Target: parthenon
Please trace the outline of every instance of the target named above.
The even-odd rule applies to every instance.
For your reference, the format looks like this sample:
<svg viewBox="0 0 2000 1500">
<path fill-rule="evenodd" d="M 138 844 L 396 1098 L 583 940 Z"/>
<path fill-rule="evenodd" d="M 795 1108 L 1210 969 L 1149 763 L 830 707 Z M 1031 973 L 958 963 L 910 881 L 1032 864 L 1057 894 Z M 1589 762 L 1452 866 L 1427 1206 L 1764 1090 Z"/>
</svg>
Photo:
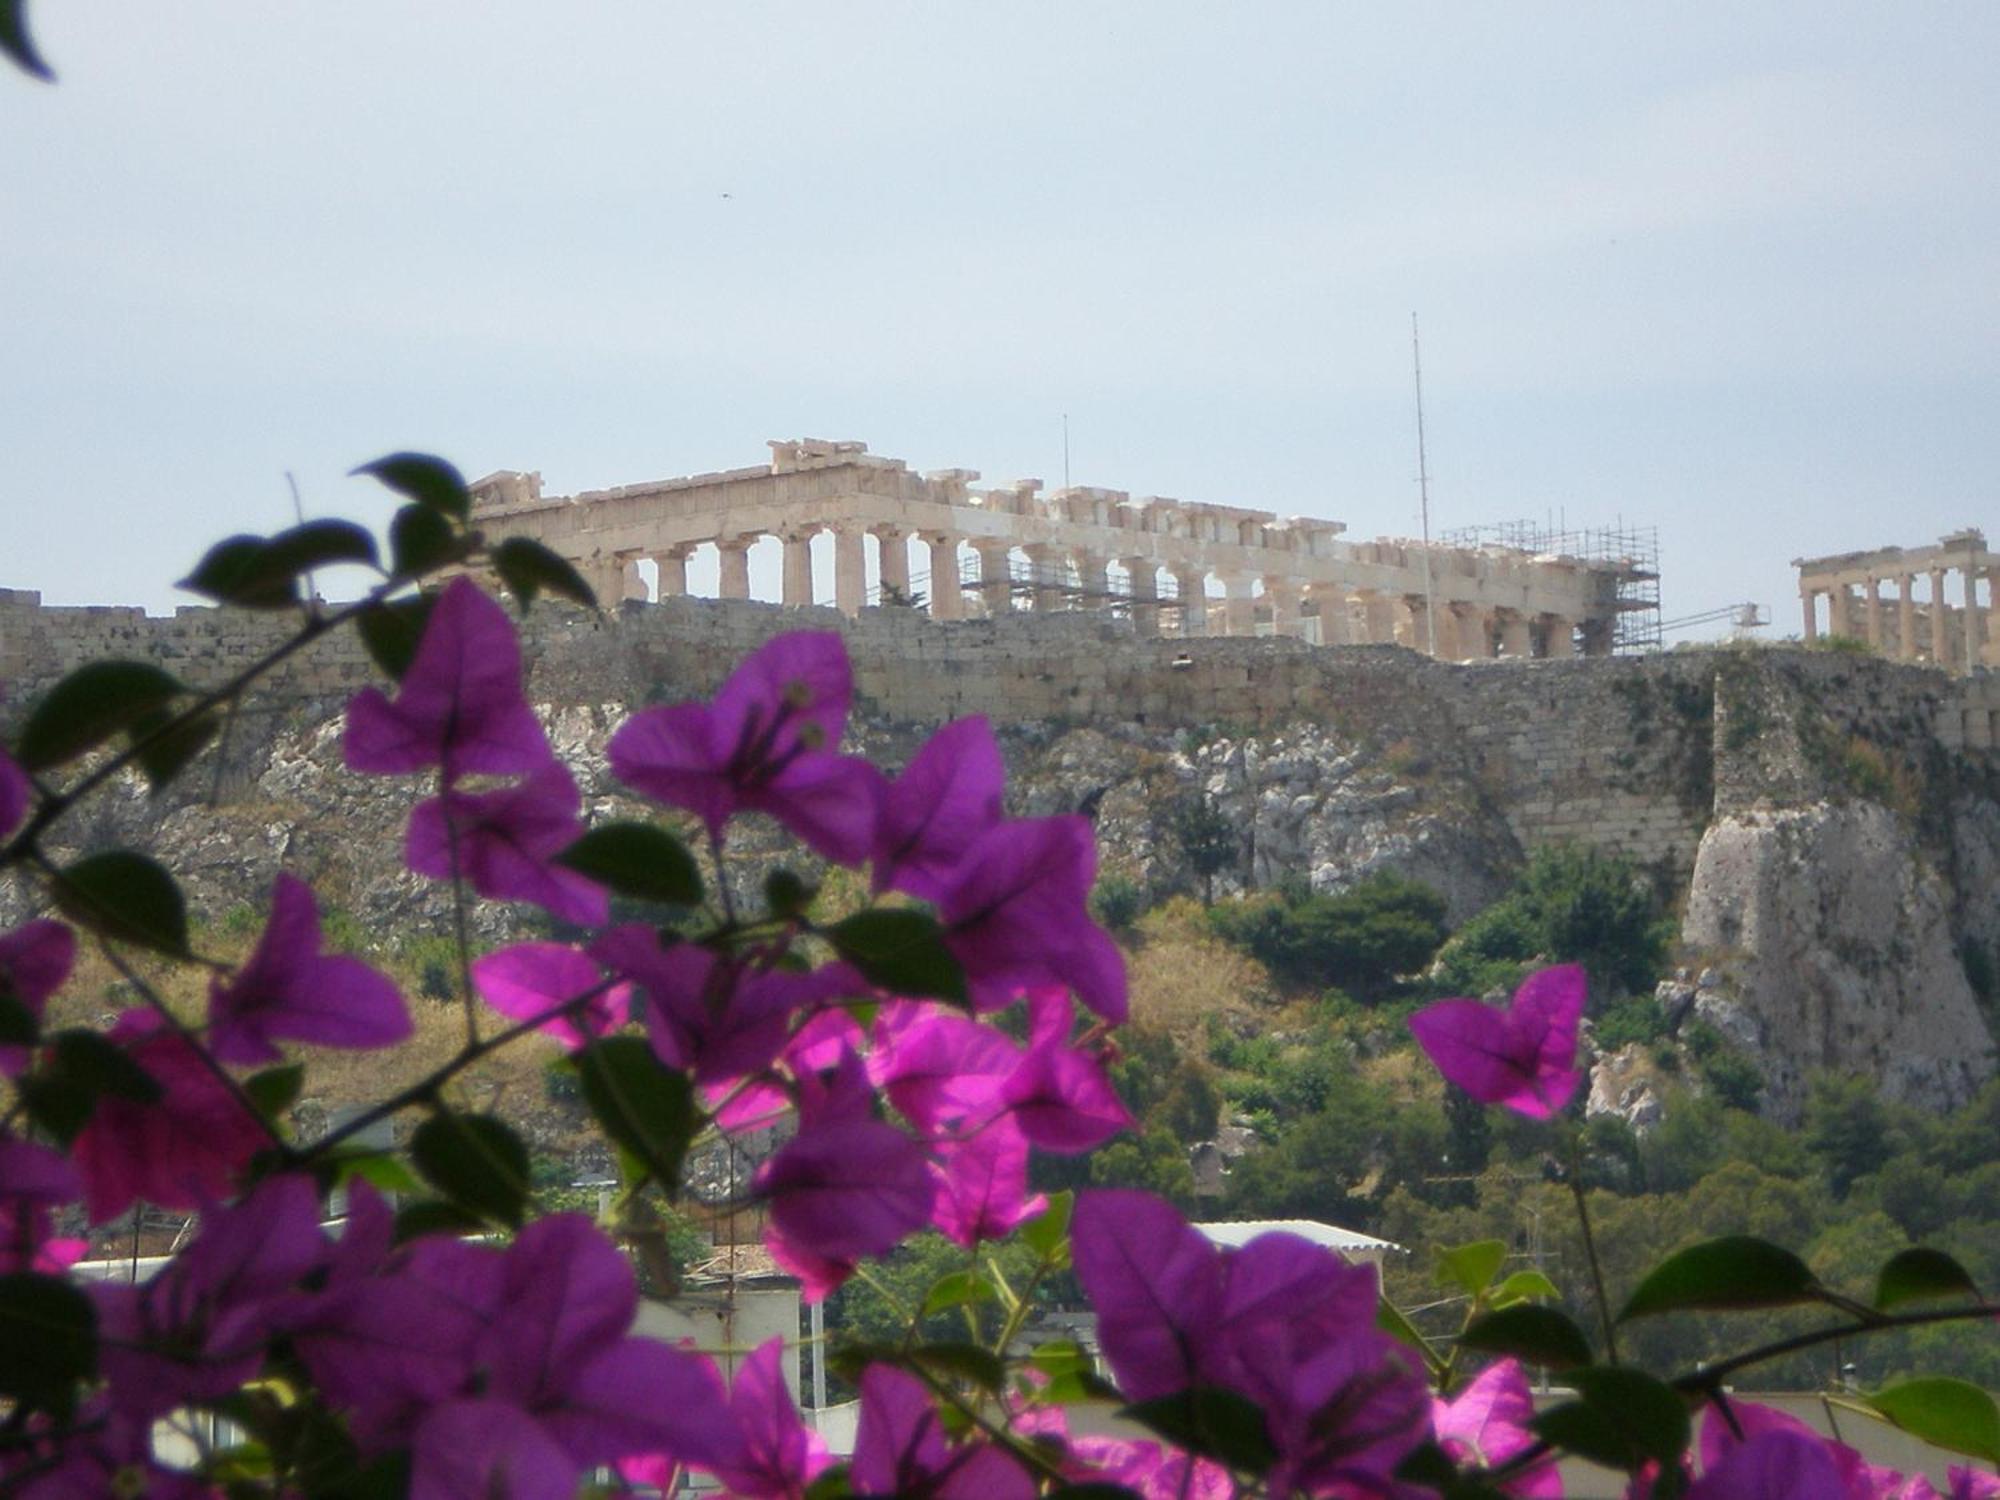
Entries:
<svg viewBox="0 0 2000 1500">
<path fill-rule="evenodd" d="M 539 473 L 499 472 L 474 483 L 475 520 L 488 534 L 532 536 L 576 564 L 605 604 L 688 593 L 690 558 L 713 546 L 718 590 L 723 598 L 750 598 L 750 549 L 769 537 L 781 548 L 781 603 L 798 607 L 828 600 L 850 616 L 871 603 L 922 605 L 939 621 L 1028 609 L 1106 608 L 1128 617 L 1139 634 L 1278 634 L 1324 644 L 1398 644 L 1452 660 L 1609 655 L 1633 562 L 1401 541 L 1348 542 L 1342 523 L 1088 487 L 1044 488 L 1036 479 L 980 489 L 973 469 L 912 472 L 904 461 L 869 453 L 862 442 L 773 441 L 768 464 L 564 496 L 544 496 Z M 815 576 L 814 537 L 831 532 L 831 588 Z"/>
<path fill-rule="evenodd" d="M 1994 630 L 1993 610 L 2000 597 L 2000 559 L 1988 551 L 1982 531 L 1970 528 L 1944 536 L 1933 546 L 1914 549 L 1895 547 L 1792 561 L 1799 573 L 1804 639 L 1810 644 L 1823 634 L 1863 642 L 1879 655 L 1960 673 L 2000 666 L 2000 634 Z M 1820 620 L 1819 599 L 1827 600 L 1825 625 Z M 1884 598 L 1883 585 L 1894 585 L 1893 597 Z M 1924 598 L 1917 598 L 1919 579 L 1924 583 Z"/>
</svg>

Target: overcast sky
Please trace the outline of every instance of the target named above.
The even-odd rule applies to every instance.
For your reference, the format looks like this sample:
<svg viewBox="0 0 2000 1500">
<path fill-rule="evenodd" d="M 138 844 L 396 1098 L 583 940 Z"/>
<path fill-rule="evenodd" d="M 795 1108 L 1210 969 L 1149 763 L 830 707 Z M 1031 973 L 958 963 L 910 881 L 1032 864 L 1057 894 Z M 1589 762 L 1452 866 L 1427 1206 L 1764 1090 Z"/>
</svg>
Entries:
<svg viewBox="0 0 2000 1500">
<path fill-rule="evenodd" d="M 31 0 L 31 18 L 58 85 L 0 73 L 0 581 L 54 602 L 176 603 L 171 583 L 214 535 L 289 523 L 288 469 L 312 513 L 387 514 L 351 465 L 402 446 L 442 452 L 470 473 L 539 468 L 553 493 L 761 462 L 770 437 L 858 438 L 917 467 L 1061 480 L 1063 413 L 1069 413 L 1074 481 L 1343 520 L 1357 539 L 1418 529 L 1409 316 L 1421 316 L 1435 526 L 1528 517 L 1659 526 L 1667 616 L 1753 599 L 1798 630 L 1792 556 L 1929 540 L 1968 523 L 1999 531 L 1995 407 L 2000 392 L 1999 7 L 1988 4 L 1412 4 L 807 4 L 345 0 Z"/>
</svg>

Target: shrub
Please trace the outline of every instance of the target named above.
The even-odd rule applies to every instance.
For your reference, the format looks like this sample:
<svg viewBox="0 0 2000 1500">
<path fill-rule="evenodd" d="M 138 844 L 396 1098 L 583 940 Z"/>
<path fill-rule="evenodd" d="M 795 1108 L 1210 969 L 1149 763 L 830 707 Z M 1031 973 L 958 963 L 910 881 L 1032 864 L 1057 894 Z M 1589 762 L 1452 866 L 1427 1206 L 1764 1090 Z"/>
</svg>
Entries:
<svg viewBox="0 0 2000 1500">
<path fill-rule="evenodd" d="M 1397 976 L 1421 970 L 1434 957 L 1445 936 L 1443 898 L 1426 886 L 1395 875 L 1377 875 L 1338 895 L 1302 894 L 1289 900 L 1267 896 L 1226 904 L 1210 912 L 1216 933 L 1258 958 L 1280 982 L 1295 988 L 1339 987 L 1363 998 L 1378 998 L 1389 989 Z"/>
<path fill-rule="evenodd" d="M 1146 891 L 1142 885 L 1128 877 L 1116 874 L 1109 874 L 1099 877 L 1091 897 L 1091 908 L 1098 921 L 1108 929 L 1117 932 L 1127 932 L 1147 909 Z"/>
</svg>

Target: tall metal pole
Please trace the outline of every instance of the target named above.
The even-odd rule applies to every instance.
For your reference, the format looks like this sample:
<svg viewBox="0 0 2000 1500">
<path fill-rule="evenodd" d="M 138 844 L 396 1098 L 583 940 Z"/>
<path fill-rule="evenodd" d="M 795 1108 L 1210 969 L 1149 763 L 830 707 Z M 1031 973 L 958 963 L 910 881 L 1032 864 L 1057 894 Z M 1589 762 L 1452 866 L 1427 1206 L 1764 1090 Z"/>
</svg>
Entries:
<svg viewBox="0 0 2000 1500">
<path fill-rule="evenodd" d="M 1439 655 L 1435 603 L 1433 588 L 1428 495 L 1428 483 L 1422 398 L 1420 343 L 1418 337 L 1417 313 L 1412 312 L 1412 334 L 1415 386 L 1423 558 L 1423 571 L 1428 651 L 1434 658 Z"/>
</svg>

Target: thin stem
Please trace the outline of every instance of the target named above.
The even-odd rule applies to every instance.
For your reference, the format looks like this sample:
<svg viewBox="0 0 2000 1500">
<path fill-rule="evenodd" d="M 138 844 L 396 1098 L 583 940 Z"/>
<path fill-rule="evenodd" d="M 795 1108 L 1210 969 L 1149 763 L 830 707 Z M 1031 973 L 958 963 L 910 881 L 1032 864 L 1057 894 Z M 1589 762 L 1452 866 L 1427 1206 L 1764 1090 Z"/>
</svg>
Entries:
<svg viewBox="0 0 2000 1500">
<path fill-rule="evenodd" d="M 446 773 L 440 768 L 438 781 L 440 814 L 445 830 L 453 900 L 455 941 L 458 960 L 458 977 L 466 1031 L 466 1050 L 477 1048 L 479 1041 L 479 1028 L 471 978 L 467 908 L 457 825 L 451 810 L 452 793 Z"/>
<path fill-rule="evenodd" d="M 1580 1170 L 1580 1151 L 1573 1141 L 1568 1181 L 1577 1210 L 1587 1258 L 1591 1271 L 1594 1295 L 1600 1321 L 1608 1363 L 1615 1366 L 1620 1363 L 1614 1323 L 1606 1290 L 1600 1258 L 1596 1247 Z"/>
</svg>

